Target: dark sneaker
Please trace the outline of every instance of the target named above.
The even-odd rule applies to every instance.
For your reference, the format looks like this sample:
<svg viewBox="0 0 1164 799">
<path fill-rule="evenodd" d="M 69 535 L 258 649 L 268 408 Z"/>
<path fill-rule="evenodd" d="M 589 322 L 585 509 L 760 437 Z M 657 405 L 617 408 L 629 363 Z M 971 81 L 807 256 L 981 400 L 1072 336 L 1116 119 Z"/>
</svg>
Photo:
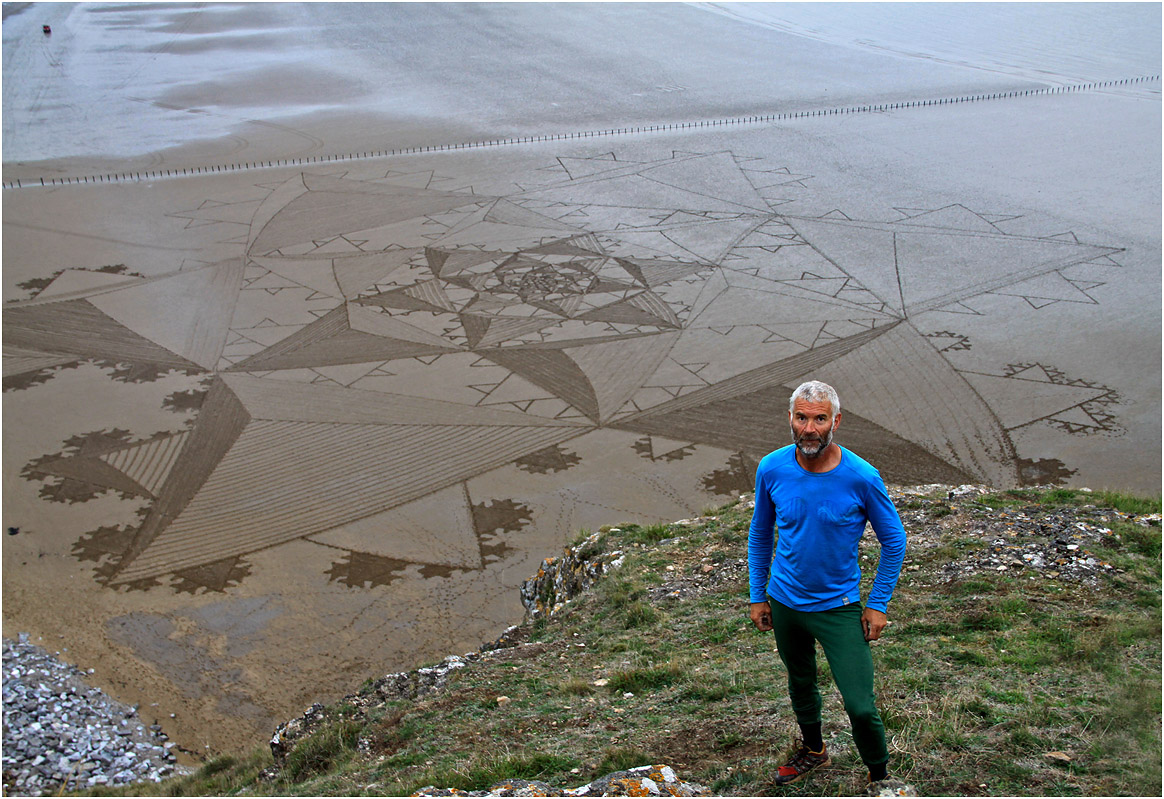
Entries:
<svg viewBox="0 0 1164 799">
<path fill-rule="evenodd" d="M 779 786 L 787 785 L 797 781 L 819 767 L 830 765 L 831 761 L 827 753 L 827 747 L 823 746 L 819 752 L 814 752 L 802 743 L 798 751 L 786 765 L 779 767 L 774 783 Z"/>
</svg>

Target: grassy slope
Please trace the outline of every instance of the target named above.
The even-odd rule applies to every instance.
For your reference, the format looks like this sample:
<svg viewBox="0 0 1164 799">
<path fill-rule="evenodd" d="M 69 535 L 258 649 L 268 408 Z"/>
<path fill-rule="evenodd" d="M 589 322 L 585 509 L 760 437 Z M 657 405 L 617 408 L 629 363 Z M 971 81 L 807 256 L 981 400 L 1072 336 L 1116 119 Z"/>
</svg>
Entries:
<svg viewBox="0 0 1164 799">
<path fill-rule="evenodd" d="M 616 769 L 666 761 L 686 780 L 701 783 L 720 795 L 828 795 L 861 793 L 864 777 L 837 694 L 821 657 L 825 720 L 834 766 L 794 786 L 775 790 L 769 779 L 790 749 L 795 727 L 772 638 L 751 630 L 747 615 L 745 549 L 750 510 L 730 505 L 694 527 L 626 527 L 605 533 L 600 545 L 628 553 L 625 564 L 553 617 L 519 631 L 526 643 L 494 653 L 454 673 L 447 688 L 418 701 L 383 704 L 363 718 L 341 703 L 329 709 L 330 723 L 298 745 L 275 782 L 257 778 L 272 761 L 266 751 L 217 758 L 191 776 L 124 793 L 324 795 L 361 794 L 406 795 L 425 785 L 479 790 L 503 778 L 537 779 L 572 788 Z M 911 539 L 906 568 L 890 608 L 892 625 L 875 650 L 879 701 L 890 739 L 893 773 L 928 795 L 1161 795 L 1161 678 L 1160 529 L 1082 507 L 1086 503 L 1159 514 L 1160 502 L 1058 490 L 1012 492 L 949 502 L 941 495 L 899 501 Z M 1031 569 L 985 570 L 944 583 L 942 566 L 984 548 L 1010 518 L 1040 519 L 1065 507 L 1111 529 L 1089 553 L 1121 570 L 1101 574 L 1095 587 L 1053 579 Z M 868 538 L 864 573 L 874 573 L 878 547 Z M 1048 757 L 1062 751 L 1071 761 Z"/>
</svg>

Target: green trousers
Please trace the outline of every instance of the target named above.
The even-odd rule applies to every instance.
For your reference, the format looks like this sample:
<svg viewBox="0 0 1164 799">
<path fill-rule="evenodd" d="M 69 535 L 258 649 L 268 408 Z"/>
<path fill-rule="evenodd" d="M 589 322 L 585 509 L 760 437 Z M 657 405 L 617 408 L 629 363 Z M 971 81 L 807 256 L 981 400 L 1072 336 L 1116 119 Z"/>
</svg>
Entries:
<svg viewBox="0 0 1164 799">
<path fill-rule="evenodd" d="M 780 656 L 787 669 L 789 693 L 793 710 L 799 724 L 813 724 L 821 721 L 822 698 L 817 685 L 816 642 L 820 642 L 850 720 L 855 744 L 862 760 L 867 765 L 883 764 L 889 760 L 883 724 L 875 703 L 872 656 L 860 622 L 862 607 L 856 603 L 826 611 L 810 612 L 796 611 L 769 597 L 774 633 Z"/>
</svg>

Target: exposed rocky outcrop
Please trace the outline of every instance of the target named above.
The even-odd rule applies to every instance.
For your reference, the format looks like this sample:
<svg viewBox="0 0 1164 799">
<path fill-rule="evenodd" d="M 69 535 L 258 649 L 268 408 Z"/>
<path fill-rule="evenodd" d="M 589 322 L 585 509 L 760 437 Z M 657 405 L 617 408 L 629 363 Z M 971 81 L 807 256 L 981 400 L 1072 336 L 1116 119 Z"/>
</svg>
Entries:
<svg viewBox="0 0 1164 799">
<path fill-rule="evenodd" d="M 662 764 L 637 767 L 628 770 L 611 773 L 580 787 L 571 789 L 557 789 L 541 781 L 508 780 L 497 783 L 485 791 L 465 791 L 429 786 L 411 794 L 415 797 L 444 797 L 455 796 L 478 797 L 580 797 L 584 796 L 607 797 L 693 797 L 710 795 L 710 791 L 703 786 L 682 781 L 671 767 Z"/>
<path fill-rule="evenodd" d="M 521 584 L 520 591 L 521 602 L 526 609 L 526 621 L 551 615 L 562 607 L 564 603 L 586 591 L 608 571 L 622 564 L 622 551 L 603 551 L 599 544 L 601 533 L 595 533 L 577 545 L 565 548 L 561 556 L 546 558 L 535 575 Z"/>
</svg>

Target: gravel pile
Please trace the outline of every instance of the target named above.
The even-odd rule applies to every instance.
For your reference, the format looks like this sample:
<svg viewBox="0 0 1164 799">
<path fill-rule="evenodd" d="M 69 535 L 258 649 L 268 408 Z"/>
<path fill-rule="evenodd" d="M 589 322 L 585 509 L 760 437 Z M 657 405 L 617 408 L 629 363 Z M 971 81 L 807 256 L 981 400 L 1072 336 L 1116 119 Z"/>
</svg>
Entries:
<svg viewBox="0 0 1164 799">
<path fill-rule="evenodd" d="M 1138 517 L 1107 509 L 1085 506 L 1080 508 L 1046 511 L 1035 508 L 1004 509 L 1000 510 L 978 509 L 979 519 L 969 527 L 968 535 L 982 540 L 982 546 L 943 566 L 941 581 L 961 580 L 971 575 L 986 572 L 1010 572 L 1097 587 L 1103 574 L 1121 571 L 1091 551 L 1091 547 L 1112 549 L 1121 547 L 1120 536 L 1106 525 L 1117 519 L 1143 525 L 1159 525 L 1158 515 Z"/>
<path fill-rule="evenodd" d="M 20 633 L 18 642 L 3 638 L 3 782 L 5 794 L 35 796 L 102 785 L 119 785 L 146 780 L 159 781 L 175 772 L 173 745 L 158 725 L 146 725 L 136 714 L 136 708 L 117 702 L 85 682 L 81 670 L 59 661 L 49 652 L 28 642 L 28 634 Z"/>
</svg>

